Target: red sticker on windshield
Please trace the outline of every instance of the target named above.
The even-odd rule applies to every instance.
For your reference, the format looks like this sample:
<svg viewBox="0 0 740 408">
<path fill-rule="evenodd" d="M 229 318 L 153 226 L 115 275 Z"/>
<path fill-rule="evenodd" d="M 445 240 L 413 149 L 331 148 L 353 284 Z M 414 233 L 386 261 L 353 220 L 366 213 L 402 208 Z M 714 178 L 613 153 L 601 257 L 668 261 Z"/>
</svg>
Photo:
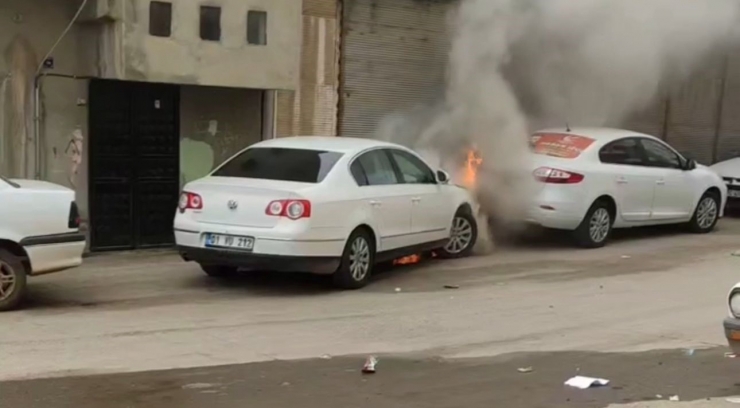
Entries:
<svg viewBox="0 0 740 408">
<path fill-rule="evenodd" d="M 530 144 L 534 153 L 570 159 L 576 158 L 584 151 L 593 144 L 595 140 L 587 137 L 567 134 L 534 134 L 530 140 Z"/>
</svg>

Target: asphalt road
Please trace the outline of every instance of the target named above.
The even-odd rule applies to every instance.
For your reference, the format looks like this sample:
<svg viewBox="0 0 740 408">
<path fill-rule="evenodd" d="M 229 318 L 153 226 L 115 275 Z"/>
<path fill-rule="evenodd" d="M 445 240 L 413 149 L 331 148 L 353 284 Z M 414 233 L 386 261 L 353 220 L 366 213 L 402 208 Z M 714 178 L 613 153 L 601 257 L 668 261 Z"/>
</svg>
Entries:
<svg viewBox="0 0 740 408">
<path fill-rule="evenodd" d="M 90 257 L 81 269 L 31 280 L 31 298 L 25 310 L 0 315 L 0 397 L 0 406 L 55 407 L 311 407 L 491 407 L 599 407 L 617 404 L 639 407 L 676 406 L 697 407 L 732 406 L 723 398 L 740 393 L 737 360 L 726 358 L 720 323 L 725 314 L 725 294 L 738 279 L 739 258 L 730 254 L 740 248 L 740 222 L 726 219 L 715 234 L 696 236 L 665 228 L 622 233 L 609 247 L 597 250 L 574 250 L 555 236 L 530 240 L 527 245 L 501 248 L 491 254 L 453 262 L 431 261 L 382 273 L 369 288 L 354 292 L 332 292 L 325 279 L 299 275 L 252 274 L 230 281 L 213 280 L 166 251 Z M 581 391 L 564 388 L 563 382 L 575 373 L 612 379 L 611 387 Z M 366 356 L 372 354 L 379 357 L 378 373 L 364 377 L 359 371 Z M 681 402 L 665 401 L 670 395 L 679 395 Z M 533 367 L 532 373 L 519 373 L 521 367 Z"/>
</svg>

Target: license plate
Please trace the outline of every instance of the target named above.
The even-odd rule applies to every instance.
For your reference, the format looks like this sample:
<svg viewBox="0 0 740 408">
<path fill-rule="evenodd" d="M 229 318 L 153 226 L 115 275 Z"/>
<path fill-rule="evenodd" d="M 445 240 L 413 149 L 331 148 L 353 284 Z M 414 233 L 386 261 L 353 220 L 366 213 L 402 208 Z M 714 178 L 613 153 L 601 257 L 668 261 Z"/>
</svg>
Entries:
<svg viewBox="0 0 740 408">
<path fill-rule="evenodd" d="M 252 250 L 254 246 L 254 237 L 237 236 L 220 234 L 207 234 L 205 238 L 205 247 L 214 247 L 235 249 L 244 250 Z"/>
<path fill-rule="evenodd" d="M 740 198 L 740 190 L 728 190 L 728 196 L 731 197 L 736 198 Z"/>
</svg>

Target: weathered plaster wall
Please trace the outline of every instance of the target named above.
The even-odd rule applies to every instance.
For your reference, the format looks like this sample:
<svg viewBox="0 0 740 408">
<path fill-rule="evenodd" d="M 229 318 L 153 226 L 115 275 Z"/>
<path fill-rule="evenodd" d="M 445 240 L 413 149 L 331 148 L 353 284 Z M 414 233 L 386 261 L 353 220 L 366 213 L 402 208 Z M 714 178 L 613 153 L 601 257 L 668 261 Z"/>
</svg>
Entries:
<svg viewBox="0 0 740 408">
<path fill-rule="evenodd" d="M 15 177 L 36 177 L 35 142 L 33 136 L 33 78 L 41 58 L 47 53 L 69 22 L 81 2 L 76 0 L 1 0 L 0 9 L 0 81 L 7 73 L 11 75 L 0 95 L 0 172 Z M 42 80 L 41 95 L 40 162 L 38 166 L 40 178 L 74 188 L 77 192 L 77 198 L 84 216 L 87 212 L 87 193 L 85 148 L 87 131 L 87 108 L 76 103 L 86 100 L 87 86 L 85 81 L 49 77 Z M 80 70 L 78 45 L 80 32 L 79 27 L 74 27 L 59 45 L 53 54 L 55 66 L 50 73 L 78 74 Z M 24 139 L 27 146 L 25 160 L 22 154 Z"/>
<path fill-rule="evenodd" d="M 301 2 L 297 0 L 210 0 L 206 2 L 199 0 L 173 0 L 173 17 L 172 34 L 170 38 L 154 37 L 148 34 L 149 10 L 149 0 L 125 0 L 124 23 L 124 59 L 125 79 L 161 82 L 264 89 L 296 89 L 299 80 L 298 73 L 301 38 Z M 202 41 L 199 35 L 199 8 L 201 4 L 222 7 L 221 25 L 222 29 L 222 38 L 220 42 Z M 267 11 L 267 46 L 248 45 L 246 23 L 248 10 Z"/>
<path fill-rule="evenodd" d="M 204 176 L 215 167 L 240 150 L 261 140 L 262 128 L 262 91 L 243 89 L 194 86 L 182 86 L 181 91 L 180 156 L 181 182 L 182 184 Z"/>
<path fill-rule="evenodd" d="M 336 136 L 338 111 L 339 54 L 340 28 L 338 16 L 339 0 L 303 0 L 303 18 L 300 73 L 300 86 L 294 91 L 277 91 L 276 133 L 278 137 L 302 135 Z"/>
</svg>

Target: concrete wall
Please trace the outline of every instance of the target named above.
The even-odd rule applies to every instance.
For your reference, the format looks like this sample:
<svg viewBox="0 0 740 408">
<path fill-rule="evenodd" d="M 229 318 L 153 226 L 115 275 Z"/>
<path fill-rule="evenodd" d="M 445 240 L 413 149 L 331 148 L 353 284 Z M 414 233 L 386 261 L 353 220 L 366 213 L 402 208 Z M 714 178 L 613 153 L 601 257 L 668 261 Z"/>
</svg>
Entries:
<svg viewBox="0 0 740 408">
<path fill-rule="evenodd" d="M 181 180 L 182 184 L 204 176 L 215 167 L 240 150 L 261 140 L 262 132 L 262 105 L 263 91 L 242 89 L 192 86 L 182 86 L 181 91 L 181 117 L 180 130 L 181 136 L 180 153 L 181 157 L 180 164 Z"/>
<path fill-rule="evenodd" d="M 277 91 L 276 134 L 279 138 L 283 136 L 310 135 L 335 136 L 337 131 L 338 100 L 340 23 L 338 10 L 339 0 L 303 0 L 303 30 L 301 50 L 300 85 L 296 91 Z"/>
<path fill-rule="evenodd" d="M 124 14 L 123 46 L 124 52 L 124 79 L 160 82 L 266 89 L 296 89 L 299 81 L 298 72 L 301 38 L 301 2 L 297 0 L 179 0 L 173 1 L 173 17 L 172 34 L 170 38 L 154 37 L 149 34 L 149 0 L 126 0 Z M 199 35 L 199 8 L 201 4 L 222 7 L 221 25 L 222 29 L 222 38 L 220 42 L 202 41 Z M 246 36 L 246 23 L 248 10 L 267 11 L 267 45 L 248 45 Z"/>
</svg>

